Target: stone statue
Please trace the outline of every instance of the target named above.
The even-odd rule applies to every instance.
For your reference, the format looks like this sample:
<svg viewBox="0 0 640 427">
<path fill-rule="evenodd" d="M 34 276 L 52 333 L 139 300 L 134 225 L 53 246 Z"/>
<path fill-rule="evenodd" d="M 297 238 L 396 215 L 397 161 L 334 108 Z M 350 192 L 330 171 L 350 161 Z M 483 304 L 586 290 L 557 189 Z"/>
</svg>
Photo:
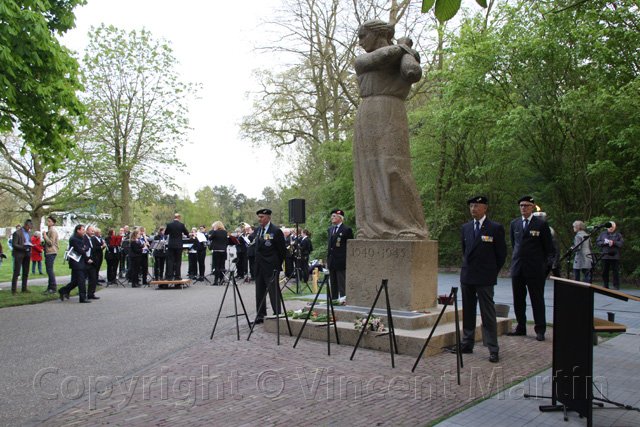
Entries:
<svg viewBox="0 0 640 427">
<path fill-rule="evenodd" d="M 408 121 L 404 103 L 412 84 L 420 80 L 422 73 L 417 52 L 411 48 L 412 42 L 407 38 L 401 38 L 398 44 L 393 44 L 394 26 L 379 20 L 371 20 L 364 23 L 358 31 L 359 44 L 367 52 L 355 58 L 355 67 L 361 100 L 355 119 L 353 144 L 356 220 L 359 239 L 406 239 L 417 240 L 428 239 L 428 231 L 418 191 L 411 171 Z"/>
</svg>

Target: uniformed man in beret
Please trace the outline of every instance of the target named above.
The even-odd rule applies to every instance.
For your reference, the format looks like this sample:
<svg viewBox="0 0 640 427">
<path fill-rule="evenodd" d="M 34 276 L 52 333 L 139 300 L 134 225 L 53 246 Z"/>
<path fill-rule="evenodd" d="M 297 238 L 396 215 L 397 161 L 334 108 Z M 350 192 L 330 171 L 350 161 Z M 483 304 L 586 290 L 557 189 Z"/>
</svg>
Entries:
<svg viewBox="0 0 640 427">
<path fill-rule="evenodd" d="M 532 214 L 535 208 L 534 198 L 530 196 L 524 196 L 518 200 L 521 216 L 510 223 L 510 238 L 513 251 L 511 266 L 512 287 L 514 302 L 514 309 L 517 321 L 517 327 L 506 335 L 513 336 L 526 335 L 526 296 L 529 292 L 535 325 L 536 339 L 540 341 L 545 341 L 546 321 L 544 291 L 546 276 L 550 270 L 553 262 L 554 252 L 550 228 L 545 220 Z"/>
<path fill-rule="evenodd" d="M 335 299 L 346 295 L 346 259 L 347 241 L 354 238 L 351 228 L 343 224 L 344 216 L 344 212 L 340 209 L 334 209 L 331 213 L 331 221 L 333 225 L 328 230 L 328 248 L 327 265 L 330 272 L 330 277 L 332 298 Z"/>
<path fill-rule="evenodd" d="M 500 224 L 489 220 L 486 215 L 488 199 L 483 196 L 476 196 L 467 201 L 473 220 L 462 226 L 461 235 L 463 258 L 460 280 L 463 304 L 463 336 L 460 350 L 464 353 L 472 353 L 475 342 L 476 316 L 476 306 L 479 302 L 482 324 L 482 335 L 485 346 L 489 349 L 490 354 L 489 361 L 495 363 L 499 362 L 499 348 L 498 344 L 496 314 L 494 302 L 494 287 L 497 283 L 497 276 L 505 261 L 507 251 L 504 227 Z"/>
<path fill-rule="evenodd" d="M 277 299 L 279 272 L 281 271 L 286 249 L 285 241 L 283 233 L 280 228 L 271 223 L 271 215 L 272 211 L 269 209 L 261 209 L 256 212 L 257 213 L 259 226 L 256 231 L 256 241 L 255 268 L 257 317 L 253 323 L 258 324 L 263 323 L 263 318 L 267 315 L 266 304 L 260 304 L 268 290 L 271 305 L 273 310 L 276 315 L 280 314 L 282 304 L 277 304 Z"/>
</svg>

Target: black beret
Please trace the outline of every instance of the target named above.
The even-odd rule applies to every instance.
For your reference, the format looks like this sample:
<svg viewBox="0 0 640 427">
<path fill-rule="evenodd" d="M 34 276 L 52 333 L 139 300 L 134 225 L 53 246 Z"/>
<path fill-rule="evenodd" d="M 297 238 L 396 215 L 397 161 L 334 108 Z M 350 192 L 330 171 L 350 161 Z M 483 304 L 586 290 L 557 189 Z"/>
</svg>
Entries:
<svg viewBox="0 0 640 427">
<path fill-rule="evenodd" d="M 475 196 L 467 200 L 467 204 L 473 204 L 471 203 L 482 204 L 487 205 L 488 201 L 488 199 L 484 196 Z"/>
<path fill-rule="evenodd" d="M 257 215 L 267 215 L 271 216 L 272 212 L 270 209 L 264 208 L 265 209 L 261 209 L 256 212 Z"/>
<path fill-rule="evenodd" d="M 335 209 L 331 211 L 331 214 L 337 214 L 343 216 L 344 216 L 344 211 L 340 209 Z"/>
<path fill-rule="evenodd" d="M 524 202 L 528 202 L 534 204 L 535 206 L 535 202 L 533 197 L 531 196 L 523 196 L 518 200 L 518 204 L 519 204 L 524 201 Z"/>
</svg>

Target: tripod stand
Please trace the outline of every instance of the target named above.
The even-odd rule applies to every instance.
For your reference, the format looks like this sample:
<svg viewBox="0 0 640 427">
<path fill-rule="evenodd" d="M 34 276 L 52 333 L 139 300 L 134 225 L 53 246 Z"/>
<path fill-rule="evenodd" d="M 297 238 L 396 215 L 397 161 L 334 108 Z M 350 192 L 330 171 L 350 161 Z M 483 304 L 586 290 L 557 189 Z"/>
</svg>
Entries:
<svg viewBox="0 0 640 427">
<path fill-rule="evenodd" d="M 249 327 L 251 328 L 251 324 L 243 301 L 235 279 L 234 270 L 228 270 L 226 268 L 223 272 L 223 284 L 225 284 L 225 288 L 218 313 L 213 328 L 210 338 L 211 340 L 215 332 L 218 321 L 220 317 L 226 296 L 230 285 L 233 289 L 234 309 L 234 315 L 226 316 L 227 318 L 231 317 L 235 317 L 236 323 L 237 340 L 240 340 L 239 328 L 238 313 L 237 300 L 239 299 L 244 316 L 246 319 Z"/>
<path fill-rule="evenodd" d="M 446 301 L 443 301 L 443 307 L 425 343 L 420 352 L 412 369 L 412 372 L 414 372 L 424 353 L 445 311 L 450 302 L 453 301 L 455 313 L 455 347 L 457 374 L 457 382 L 460 386 L 460 369 L 464 366 L 461 352 L 460 339 L 460 333 L 459 316 L 457 298 L 458 287 L 452 287 L 450 294 Z M 437 347 L 443 350 L 450 351 L 449 349 L 445 348 Z"/>
<path fill-rule="evenodd" d="M 328 284 L 328 277 L 326 274 L 317 292 L 313 302 L 309 310 L 295 342 L 292 348 L 295 348 L 310 317 L 314 307 L 322 291 L 323 286 L 327 285 L 326 291 L 327 307 L 327 321 L 326 325 L 327 329 L 327 338 L 328 354 L 330 357 L 330 326 L 332 322 L 335 328 L 336 344 L 340 344 L 333 303 L 331 298 L 332 298 L 330 286 Z"/>
<path fill-rule="evenodd" d="M 279 320 L 281 316 L 278 312 L 281 307 L 284 313 L 290 337 L 292 334 L 291 327 L 290 325 L 280 287 L 278 285 L 277 278 L 279 274 L 279 271 L 274 269 L 271 278 L 267 284 L 265 291 L 257 310 L 257 316 L 259 316 L 264 306 L 266 314 L 266 299 L 269 292 L 269 288 L 275 286 L 275 295 L 276 303 L 274 304 L 276 308 L 275 313 L 277 336 L 277 345 L 280 345 L 280 326 Z M 250 339 L 257 322 L 253 322 L 247 341 Z M 255 286 L 259 286 L 257 282 Z"/>
</svg>

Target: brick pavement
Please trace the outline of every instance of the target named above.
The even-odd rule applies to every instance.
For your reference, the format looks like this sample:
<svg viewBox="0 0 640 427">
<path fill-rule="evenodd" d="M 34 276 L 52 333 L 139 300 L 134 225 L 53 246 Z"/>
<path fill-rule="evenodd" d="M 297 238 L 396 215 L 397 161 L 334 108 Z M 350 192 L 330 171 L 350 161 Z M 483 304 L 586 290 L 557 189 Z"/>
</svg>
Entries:
<svg viewBox="0 0 640 427">
<path fill-rule="evenodd" d="M 353 361 L 349 360 L 353 347 L 333 345 L 328 357 L 326 342 L 303 340 L 293 349 L 295 337 L 281 336 L 281 346 L 276 346 L 276 337 L 257 328 L 250 340 L 246 340 L 246 326 L 239 342 L 232 327 L 215 334 L 214 340 L 202 339 L 168 360 L 140 372 L 116 385 L 51 415 L 43 424 L 49 426 L 78 425 L 89 426 L 116 425 L 138 426 L 223 425 L 355 425 L 427 425 L 524 378 L 550 366 L 552 332 L 548 332 L 548 340 L 542 343 L 536 342 L 531 330 L 528 337 L 500 338 L 501 362 L 495 365 L 488 362 L 488 351 L 481 345 L 476 346 L 474 355 L 465 355 L 460 387 L 456 383 L 456 358 L 453 354 L 444 353 L 422 360 L 414 375 L 411 371 L 415 358 L 402 355 L 396 356 L 396 368 L 392 370 L 389 353 L 358 349 Z"/>
</svg>

